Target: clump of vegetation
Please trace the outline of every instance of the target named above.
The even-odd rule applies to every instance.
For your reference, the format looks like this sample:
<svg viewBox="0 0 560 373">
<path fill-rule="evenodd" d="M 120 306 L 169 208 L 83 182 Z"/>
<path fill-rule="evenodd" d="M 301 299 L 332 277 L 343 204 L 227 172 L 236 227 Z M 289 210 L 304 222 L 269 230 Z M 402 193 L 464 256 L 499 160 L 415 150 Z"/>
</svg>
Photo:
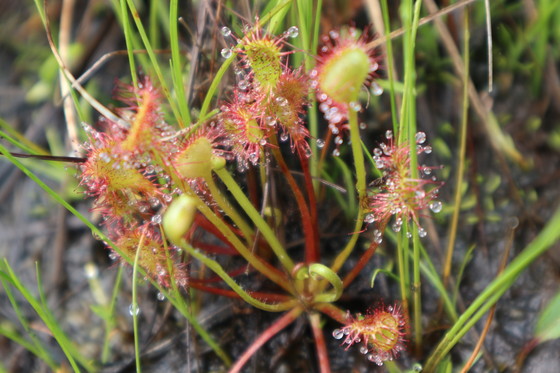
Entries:
<svg viewBox="0 0 560 373">
<path fill-rule="evenodd" d="M 201 367 L 240 372 L 257 353 L 294 324 L 304 321 L 309 326 L 315 357 L 307 369 L 328 373 L 336 365 L 374 364 L 394 371 L 451 369 L 450 352 L 511 286 L 522 271 L 553 244 L 560 234 L 554 227 L 560 219 L 558 211 L 536 237 L 509 265 L 502 264 L 495 279 L 465 308 L 458 298 L 458 284 L 468 260 L 468 253 L 462 253 L 459 276 L 450 275 L 460 213 L 466 199 L 463 179 L 469 94 L 469 13 L 465 9 L 469 0 L 445 10 L 464 10 L 464 56 L 454 55 L 463 97 L 462 125 L 456 130 L 458 149 L 451 160 L 445 157 L 450 151 L 433 127 L 419 130 L 416 102 L 421 74 L 415 65 L 421 2 L 404 1 L 399 6 L 402 22 L 402 82 L 396 80 L 389 3 L 379 2 L 387 37 L 376 36 L 373 25 L 331 27 L 320 31 L 321 1 L 305 4 L 289 0 L 271 2 L 252 22 L 233 19 L 214 24 L 214 36 L 226 47 L 214 49 L 212 58 L 221 56 L 219 68 L 204 70 L 210 83 L 188 96 L 184 84 L 188 72 L 202 74 L 203 68 L 194 71 L 199 54 L 186 59 L 179 40 L 178 1 L 159 7 L 153 1 L 147 31 L 133 0 L 113 3 L 126 40 L 130 77 L 122 76 L 116 86 L 115 108 L 102 105 L 75 79 L 52 40 L 49 19 L 41 4 L 36 4 L 67 89 L 78 109 L 82 108 L 78 94 L 100 114 L 99 120 L 82 121 L 81 157 L 61 159 L 77 163 L 79 186 L 101 221 L 101 230 L 41 180 L 1 144 L 0 151 L 88 226 L 106 247 L 119 272 L 111 300 L 93 307 L 106 326 L 101 356 L 87 356 L 74 346 L 42 299 L 39 303 L 6 262 L 1 266 L 2 284 L 16 313 L 21 316 L 14 293 L 23 295 L 47 325 L 74 370 L 96 371 L 111 361 L 111 334 L 117 329 L 116 312 L 123 268 L 131 268 L 130 302 L 136 371 L 142 370 L 142 305 L 138 296 L 141 279 L 189 325 L 214 354 Z M 226 300 L 266 315 L 267 323 L 248 322 L 244 327 L 253 331 L 241 350 L 222 345 L 214 329 L 205 327 L 199 318 L 205 306 Z M 0 332 L 40 358 L 53 370 L 66 369 L 66 362 L 53 356 L 44 341 L 0 326 Z M 437 261 L 425 246 L 434 245 L 439 230 L 437 214 L 451 222 L 442 272 L 435 268 Z M 497 136 L 493 150 L 520 164 L 517 150 L 488 113 L 487 133 Z M 384 274 L 392 291 L 353 305 L 357 292 L 373 286 L 378 276 Z M 168 50 L 161 50 L 157 19 L 165 13 L 167 17 Z M 19 137 L 2 132 L 15 145 L 32 153 L 36 152 Z M 375 109 L 391 113 L 372 130 Z M 445 203 L 442 195 L 449 184 L 456 190 L 454 200 Z M 477 345 L 462 369 L 469 369 L 481 348 Z M 430 329 L 444 326 L 449 329 L 435 341 Z M 96 272 L 88 275 L 91 289 L 98 289 Z M 438 325 L 426 324 L 428 314 L 438 320 Z M 429 146 L 427 133 L 438 142 Z M 364 356 L 358 360 L 350 352 L 354 350 Z M 455 181 L 447 170 L 458 170 Z M 18 317 L 28 332 L 28 320 Z M 433 163 L 444 159 L 448 168 Z M 555 339 L 553 334 L 537 340 Z"/>
</svg>

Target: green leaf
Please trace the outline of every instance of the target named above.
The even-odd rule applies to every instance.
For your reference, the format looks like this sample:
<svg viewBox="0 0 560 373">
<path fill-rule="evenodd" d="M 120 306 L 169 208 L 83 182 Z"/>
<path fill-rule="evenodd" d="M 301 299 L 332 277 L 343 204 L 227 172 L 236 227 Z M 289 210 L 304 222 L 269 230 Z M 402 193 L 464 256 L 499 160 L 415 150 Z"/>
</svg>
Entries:
<svg viewBox="0 0 560 373">
<path fill-rule="evenodd" d="M 560 336 L 560 292 L 556 294 L 556 295 L 543 310 L 538 319 L 537 324 L 535 330 L 535 337 L 541 342 L 559 338 Z"/>
</svg>

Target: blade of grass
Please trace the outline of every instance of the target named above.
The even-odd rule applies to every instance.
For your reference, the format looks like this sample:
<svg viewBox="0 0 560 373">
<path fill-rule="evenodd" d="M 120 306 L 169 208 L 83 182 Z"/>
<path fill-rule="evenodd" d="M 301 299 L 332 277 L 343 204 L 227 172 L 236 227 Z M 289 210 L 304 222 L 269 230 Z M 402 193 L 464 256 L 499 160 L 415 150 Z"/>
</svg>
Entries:
<svg viewBox="0 0 560 373">
<path fill-rule="evenodd" d="M 434 350 L 428 359 L 424 368 L 424 372 L 433 372 L 441 360 L 460 340 L 468 331 L 500 298 L 512 285 L 520 274 L 535 260 L 543 254 L 556 242 L 560 239 L 560 231 L 557 226 L 560 226 L 560 208 L 558 208 L 546 225 L 532 242 L 528 244 L 525 248 L 509 265 L 500 276 L 494 279 L 463 313 Z"/>
</svg>

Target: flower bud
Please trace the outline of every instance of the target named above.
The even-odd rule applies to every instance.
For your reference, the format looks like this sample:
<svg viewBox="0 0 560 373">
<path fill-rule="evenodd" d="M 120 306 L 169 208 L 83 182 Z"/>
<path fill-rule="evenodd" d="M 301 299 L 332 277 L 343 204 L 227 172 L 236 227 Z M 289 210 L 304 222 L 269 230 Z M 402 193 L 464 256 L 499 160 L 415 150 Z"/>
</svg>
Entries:
<svg viewBox="0 0 560 373">
<path fill-rule="evenodd" d="M 181 240 L 191 227 L 197 210 L 197 201 L 194 197 L 182 194 L 171 203 L 164 214 L 162 223 L 164 232 L 167 239 L 175 245 L 179 246 Z"/>
<path fill-rule="evenodd" d="M 180 174 L 187 179 L 200 177 L 205 178 L 211 177 L 211 170 L 218 169 L 225 167 L 225 159 L 219 156 L 215 155 L 211 141 L 205 137 L 200 137 L 191 143 L 182 151 L 177 156 L 174 162 Z"/>
<path fill-rule="evenodd" d="M 340 49 L 337 54 L 332 55 L 324 64 L 318 77 L 319 87 L 322 91 L 334 100 L 338 102 L 349 103 L 357 100 L 361 87 L 367 80 L 370 73 L 370 56 L 361 48 L 355 47 Z"/>
</svg>

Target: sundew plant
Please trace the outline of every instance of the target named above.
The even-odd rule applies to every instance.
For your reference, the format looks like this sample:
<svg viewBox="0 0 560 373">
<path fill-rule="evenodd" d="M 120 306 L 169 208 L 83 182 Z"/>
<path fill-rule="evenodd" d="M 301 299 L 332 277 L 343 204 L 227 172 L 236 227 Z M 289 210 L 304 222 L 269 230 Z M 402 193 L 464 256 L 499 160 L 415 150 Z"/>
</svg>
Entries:
<svg viewBox="0 0 560 373">
<path fill-rule="evenodd" d="M 560 214 L 554 214 L 536 237 L 509 263 L 495 269 L 495 276 L 465 304 L 458 291 L 471 251 L 454 252 L 464 207 L 467 128 L 470 104 L 484 113 L 482 130 L 490 137 L 491 148 L 505 163 L 522 170 L 530 168 L 506 133 L 471 92 L 469 44 L 472 14 L 489 18 L 490 6 L 483 1 L 460 1 L 441 10 L 431 1 L 373 2 L 367 6 L 373 22 L 328 23 L 323 15 L 334 2 L 283 0 L 264 2 L 206 2 L 193 25 L 185 12 L 193 3 L 117 0 L 110 2 L 127 49 L 97 61 L 124 58 L 129 64 L 114 79 L 112 99 L 94 94 L 85 81 L 104 70 L 97 64 L 82 77 L 74 76 L 63 36 L 55 42 L 52 35 L 65 32 L 40 1 L 35 1 L 60 77 L 65 112 L 75 152 L 72 157 L 45 157 L 12 131 L 1 131 L 14 149 L 1 145 L 0 152 L 85 223 L 104 248 L 112 266 L 101 272 L 88 264 L 86 274 L 91 292 L 105 292 L 103 303 L 91 306 L 105 328 L 96 353 L 82 349 L 45 301 L 39 280 L 39 297 L 26 287 L 6 260 L 2 265 L 2 284 L 24 331 L 1 326 L 0 333 L 26 349 L 53 370 L 99 371 L 127 355 L 134 370 L 163 371 L 148 362 L 154 338 L 146 321 L 168 315 L 159 332 L 173 336 L 174 327 L 188 330 L 187 371 L 275 371 L 290 365 L 296 371 L 450 371 L 456 366 L 466 371 L 482 357 L 481 344 L 489 330 L 474 328 L 486 314 L 491 323 L 494 306 L 525 269 L 557 240 Z M 425 52 L 421 24 L 435 24 L 442 35 L 449 37 L 441 18 L 451 17 L 461 24 L 458 41 L 443 37 L 456 70 L 454 81 L 458 104 L 454 158 L 437 153 L 451 153 L 442 140 L 429 144 L 441 134 L 434 125 L 422 128 L 417 103 L 423 84 L 416 59 Z M 19 159 L 28 155 L 74 163 L 63 171 L 74 179 L 79 198 L 71 203 L 40 180 L 37 169 Z M 203 316 L 213 307 L 226 304 L 233 309 L 231 317 L 243 332 L 229 340 L 225 336 L 233 327 L 206 323 Z M 22 304 L 31 304 L 64 354 L 56 354 L 46 338 L 36 336 L 21 312 Z M 124 349 L 111 337 L 120 326 L 118 305 L 123 293 L 128 301 L 125 321 L 131 325 L 133 349 Z M 454 346 L 471 342 L 473 334 L 480 338 L 464 352 L 452 360 Z M 288 357 L 289 344 L 297 346 L 304 339 L 309 347 Z M 103 291 L 99 282 L 106 275 L 112 279 Z M 89 215 L 72 206 L 88 204 Z M 148 305 L 150 296 L 166 307 Z M 436 252 L 444 240 L 448 250 Z"/>
</svg>

